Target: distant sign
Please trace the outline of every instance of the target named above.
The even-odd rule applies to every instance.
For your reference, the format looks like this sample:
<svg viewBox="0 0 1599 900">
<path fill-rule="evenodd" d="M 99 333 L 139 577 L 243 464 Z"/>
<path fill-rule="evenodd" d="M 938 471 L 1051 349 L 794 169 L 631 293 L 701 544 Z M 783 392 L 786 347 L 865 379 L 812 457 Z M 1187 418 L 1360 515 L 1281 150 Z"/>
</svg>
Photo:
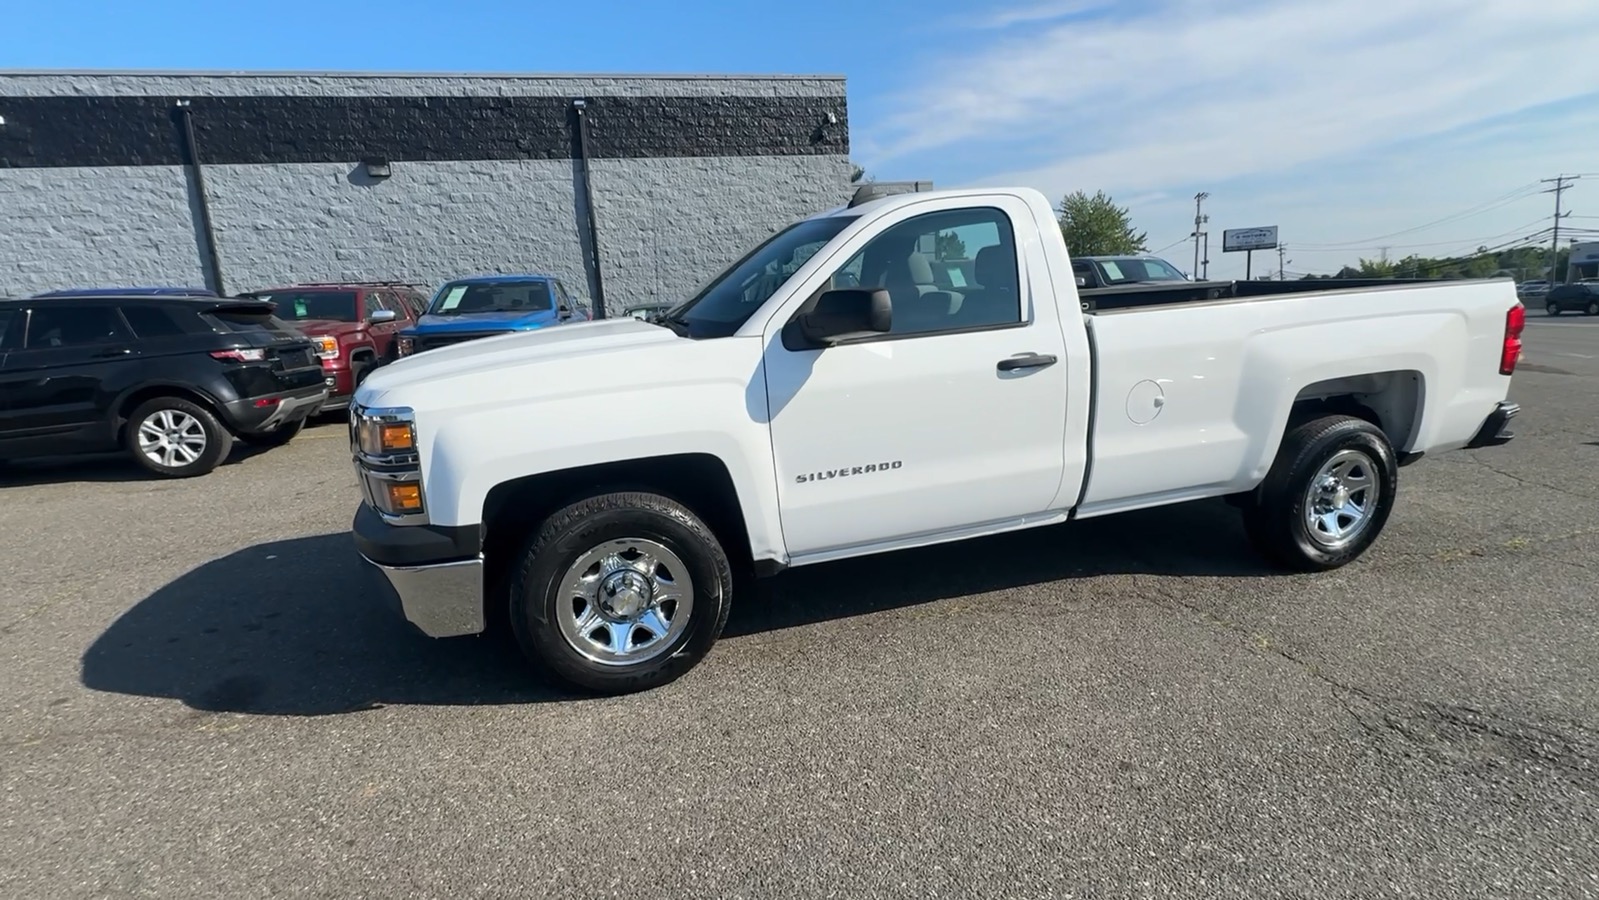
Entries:
<svg viewBox="0 0 1599 900">
<path fill-rule="evenodd" d="M 1278 246 L 1278 226 L 1261 227 L 1223 230 L 1223 252 L 1229 252 L 1274 249 Z"/>
</svg>

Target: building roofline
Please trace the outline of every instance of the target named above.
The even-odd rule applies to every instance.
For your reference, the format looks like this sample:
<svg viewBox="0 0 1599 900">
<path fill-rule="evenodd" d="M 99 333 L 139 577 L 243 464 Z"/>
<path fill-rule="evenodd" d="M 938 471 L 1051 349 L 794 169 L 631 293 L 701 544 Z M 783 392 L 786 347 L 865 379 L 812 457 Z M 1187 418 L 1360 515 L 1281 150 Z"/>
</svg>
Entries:
<svg viewBox="0 0 1599 900">
<path fill-rule="evenodd" d="M 722 81 L 738 80 L 763 81 L 847 81 L 843 74 L 780 74 L 700 73 L 523 72 L 399 71 L 323 70 L 179 70 L 157 69 L 0 69 L 0 77 L 55 77 L 78 76 L 119 77 L 208 77 L 276 78 L 291 77 L 410 79 L 556 80 L 595 80 L 604 79 L 637 80 Z"/>
</svg>

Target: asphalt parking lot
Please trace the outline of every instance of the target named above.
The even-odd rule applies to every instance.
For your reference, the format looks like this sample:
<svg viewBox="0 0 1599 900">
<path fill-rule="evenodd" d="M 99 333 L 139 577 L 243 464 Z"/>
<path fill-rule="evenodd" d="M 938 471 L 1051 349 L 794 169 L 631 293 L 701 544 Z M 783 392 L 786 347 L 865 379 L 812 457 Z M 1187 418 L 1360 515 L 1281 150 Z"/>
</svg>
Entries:
<svg viewBox="0 0 1599 900">
<path fill-rule="evenodd" d="M 1262 569 L 1226 506 L 1204 503 L 790 573 L 735 610 L 726 636 L 704 664 L 665 690 L 618 699 L 571 699 L 530 680 L 503 645 L 483 638 L 430 642 L 382 609 L 346 533 L 356 494 L 339 423 L 313 428 L 283 450 L 244 454 L 203 480 L 154 483 L 119 461 L 12 467 L 0 479 L 0 897 L 926 896 L 1599 897 L 1599 320 L 1534 316 L 1512 396 L 1525 406 L 1511 446 L 1427 460 L 1402 472 L 1400 506 L 1378 547 L 1358 564 L 1323 576 L 1285 576 Z"/>
</svg>

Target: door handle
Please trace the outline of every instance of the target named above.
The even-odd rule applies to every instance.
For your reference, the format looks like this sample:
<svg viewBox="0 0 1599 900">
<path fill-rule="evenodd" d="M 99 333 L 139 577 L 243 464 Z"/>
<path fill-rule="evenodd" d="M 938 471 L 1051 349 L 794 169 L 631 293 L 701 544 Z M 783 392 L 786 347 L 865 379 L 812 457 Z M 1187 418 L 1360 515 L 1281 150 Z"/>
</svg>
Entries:
<svg viewBox="0 0 1599 900">
<path fill-rule="evenodd" d="M 110 358 L 126 356 L 132 353 L 131 348 L 113 348 L 99 351 L 93 354 L 93 358 Z"/>
<path fill-rule="evenodd" d="M 1000 360 L 997 364 L 998 371 L 1010 371 L 1014 370 L 1046 367 L 1057 363 L 1057 356 L 1049 354 L 1026 353 Z"/>
</svg>

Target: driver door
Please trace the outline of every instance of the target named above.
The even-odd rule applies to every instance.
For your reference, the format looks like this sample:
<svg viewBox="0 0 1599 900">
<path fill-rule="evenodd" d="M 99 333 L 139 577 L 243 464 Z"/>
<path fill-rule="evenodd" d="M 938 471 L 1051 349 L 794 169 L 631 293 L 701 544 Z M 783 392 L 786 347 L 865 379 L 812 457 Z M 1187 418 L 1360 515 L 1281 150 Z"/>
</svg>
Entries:
<svg viewBox="0 0 1599 900">
<path fill-rule="evenodd" d="M 1019 199 L 997 196 L 980 207 L 958 198 L 908 206 L 840 250 L 841 263 L 800 290 L 808 297 L 835 286 L 881 287 L 889 292 L 893 303 L 891 332 L 823 349 L 789 349 L 780 334 L 803 298 L 789 303 L 767 326 L 764 368 L 782 530 L 789 555 L 824 554 L 998 523 L 1048 510 L 1064 476 L 1067 388 L 1064 341 L 1046 277 L 1043 296 L 1035 296 L 1027 271 L 1044 265 L 1035 242 L 1018 242 L 1016 223 L 1032 227 L 1028 209 Z M 960 266 L 974 274 L 959 287 L 946 286 L 930 272 Z M 1029 354 L 1029 365 L 1006 361 Z"/>
</svg>

